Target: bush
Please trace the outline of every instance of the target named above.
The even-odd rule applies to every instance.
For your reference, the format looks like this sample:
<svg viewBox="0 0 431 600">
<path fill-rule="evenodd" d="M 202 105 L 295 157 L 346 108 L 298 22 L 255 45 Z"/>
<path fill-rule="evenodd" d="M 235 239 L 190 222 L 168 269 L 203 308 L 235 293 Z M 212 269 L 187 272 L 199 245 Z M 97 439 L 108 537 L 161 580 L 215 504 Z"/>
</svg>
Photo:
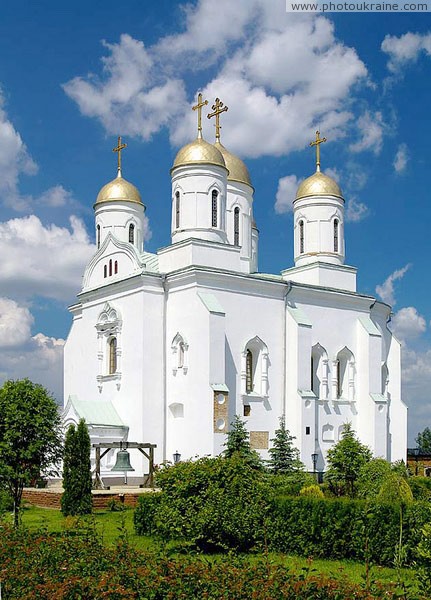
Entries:
<svg viewBox="0 0 431 600">
<path fill-rule="evenodd" d="M 42 531 L 32 534 L 24 529 L 14 530 L 0 524 L 0 559 L 3 597 L 8 600 L 75 600 L 81 598 L 87 600 L 115 600 L 122 599 L 163 600 L 167 599 L 184 600 L 196 599 L 275 600 L 365 600 L 383 598 L 390 600 L 399 597 L 391 585 L 373 585 L 372 594 L 363 586 L 317 574 L 311 568 L 291 571 L 282 564 L 272 564 L 259 556 L 251 562 L 248 558 L 231 555 L 213 560 L 207 557 L 185 556 L 168 557 L 162 552 L 140 552 L 125 545 L 120 548 L 104 547 L 94 530 L 90 528 L 67 530 L 54 536 Z"/>
<path fill-rule="evenodd" d="M 382 458 L 374 458 L 362 466 L 360 470 L 357 482 L 357 487 L 358 497 L 371 500 L 376 498 L 378 495 L 382 484 L 385 479 L 391 475 L 391 466 L 389 462 Z"/>
<path fill-rule="evenodd" d="M 380 489 L 377 499 L 378 502 L 399 503 L 413 503 L 413 495 L 408 483 L 402 476 L 392 473 L 384 480 Z"/>
<path fill-rule="evenodd" d="M 284 552 L 308 556 L 337 559 L 349 559 L 363 561 L 366 557 L 377 564 L 392 565 L 395 551 L 399 538 L 401 523 L 403 534 L 402 540 L 406 553 L 406 561 L 411 563 L 418 543 L 420 529 L 431 519 L 431 508 L 428 504 L 416 502 L 403 507 L 398 504 L 381 504 L 349 499 L 319 499 L 302 497 L 298 498 L 274 498 L 269 512 L 268 525 L 268 543 L 272 549 Z"/>
<path fill-rule="evenodd" d="M 154 493 L 147 493 L 143 494 L 139 497 L 137 506 L 134 513 L 134 524 L 135 530 L 138 535 L 151 535 L 157 533 L 156 516 L 157 509 L 159 508 L 162 496 L 161 493 L 156 492 Z"/>
<path fill-rule="evenodd" d="M 297 496 L 302 488 L 308 486 L 315 484 L 315 480 L 312 475 L 304 471 L 295 471 L 288 474 L 268 474 L 266 479 L 268 487 L 271 492 L 271 496 L 291 496 L 289 495 Z"/>
<path fill-rule="evenodd" d="M 77 428 L 72 424 L 69 428 L 66 434 L 64 448 L 63 481 L 64 492 L 61 498 L 61 510 L 64 516 L 73 515 L 82 515 L 92 513 L 92 488 L 90 455 L 91 445 L 87 426 L 84 419 L 80 419 Z"/>
<path fill-rule="evenodd" d="M 263 522 L 267 503 L 268 490 L 262 473 L 254 468 L 237 453 L 230 458 L 201 458 L 194 462 L 184 462 L 164 468 L 158 472 L 156 482 L 161 489 L 160 499 L 155 500 L 141 499 L 140 508 L 135 518 L 135 527 L 137 532 L 152 532 L 164 540 L 181 540 L 191 542 L 201 549 L 209 550 L 233 548 L 246 551 L 262 539 Z"/>
<path fill-rule="evenodd" d="M 324 494 L 319 485 L 315 484 L 307 486 L 306 486 L 301 489 L 299 495 L 303 497 L 322 499 L 324 498 Z"/>
<path fill-rule="evenodd" d="M 13 499 L 10 493 L 5 489 L 0 488 L 0 515 L 3 513 L 8 512 L 13 510 Z"/>
<path fill-rule="evenodd" d="M 431 501 L 431 478 L 427 477 L 420 477 L 416 476 L 409 478 L 408 482 L 413 494 L 413 498 L 416 500 Z"/>
</svg>

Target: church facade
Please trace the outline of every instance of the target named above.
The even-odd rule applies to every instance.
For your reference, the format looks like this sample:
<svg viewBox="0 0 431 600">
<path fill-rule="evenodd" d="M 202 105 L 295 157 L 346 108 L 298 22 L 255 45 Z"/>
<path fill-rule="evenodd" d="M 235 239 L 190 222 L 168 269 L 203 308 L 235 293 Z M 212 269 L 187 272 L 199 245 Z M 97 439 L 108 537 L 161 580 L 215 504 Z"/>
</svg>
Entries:
<svg viewBox="0 0 431 600">
<path fill-rule="evenodd" d="M 202 138 L 201 117 L 205 102 L 198 95 L 198 137 L 178 151 L 171 172 L 172 185 L 171 244 L 151 254 L 143 248 L 144 208 L 138 189 L 121 176 L 121 139 L 118 143 L 118 176 L 100 190 L 95 203 L 96 252 L 86 267 L 77 303 L 70 308 L 74 319 L 64 350 L 64 420 L 66 425 L 85 417 L 93 443 L 129 441 L 156 444 L 156 462 L 171 460 L 175 452 L 183 458 L 220 454 L 233 416 L 240 415 L 249 430 L 251 444 L 265 459 L 282 414 L 308 470 L 313 470 L 312 454 L 317 455 L 317 471 L 325 471 L 327 450 L 338 440 L 344 423 L 351 422 L 361 441 L 371 447 L 373 454 L 391 460 L 405 459 L 407 442 L 407 410 L 401 398 L 400 345 L 388 328 L 390 306 L 356 290 L 356 268 L 345 265 L 344 200 L 337 182 L 320 171 L 320 136 L 316 135 L 316 172 L 301 183 L 293 202 L 294 264 L 277 275 L 258 272 L 258 231 L 253 215 L 253 189 L 247 166 L 220 143 L 219 116 L 226 109 L 218 99 L 213 107 L 216 120 L 216 141 L 213 145 Z M 137 476 L 148 470 L 143 456 L 130 454 Z M 104 459 L 102 474 L 107 475 L 115 459 L 112 449 Z"/>
</svg>

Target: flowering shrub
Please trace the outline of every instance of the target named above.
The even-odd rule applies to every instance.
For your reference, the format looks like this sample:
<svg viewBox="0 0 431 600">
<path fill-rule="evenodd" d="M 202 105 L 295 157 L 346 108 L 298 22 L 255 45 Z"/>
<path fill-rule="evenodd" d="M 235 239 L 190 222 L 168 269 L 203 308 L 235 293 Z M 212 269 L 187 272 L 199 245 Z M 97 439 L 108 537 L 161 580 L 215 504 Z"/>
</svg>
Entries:
<svg viewBox="0 0 431 600">
<path fill-rule="evenodd" d="M 131 548 L 124 539 L 120 539 L 117 549 L 104 547 L 91 527 L 79 527 L 57 535 L 40 532 L 33 534 L 21 529 L 17 531 L 0 523 L 0 577 L 3 600 L 99 600 L 103 599 L 114 600 L 187 600 L 196 599 L 219 600 L 310 600 L 367 600 L 382 598 L 389 600 L 400 597 L 395 588 L 376 584 L 359 586 L 316 574 L 309 568 L 293 573 L 280 564 L 272 564 L 265 558 L 251 559 L 234 555 L 216 559 L 187 556 L 172 558 L 158 552 L 139 552 Z"/>
</svg>

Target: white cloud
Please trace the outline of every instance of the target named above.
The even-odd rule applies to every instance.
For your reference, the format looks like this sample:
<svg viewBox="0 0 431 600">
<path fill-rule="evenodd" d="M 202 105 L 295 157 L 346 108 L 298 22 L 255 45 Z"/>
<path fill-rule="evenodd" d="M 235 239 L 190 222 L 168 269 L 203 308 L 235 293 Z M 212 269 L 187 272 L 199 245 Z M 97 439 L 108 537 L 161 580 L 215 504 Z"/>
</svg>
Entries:
<svg viewBox="0 0 431 600">
<path fill-rule="evenodd" d="M 406 144 L 400 144 L 396 153 L 393 164 L 394 168 L 397 173 L 401 173 L 405 171 L 407 165 L 408 159 L 408 153 Z"/>
<path fill-rule="evenodd" d="M 70 206 L 76 202 L 73 197 L 73 194 L 69 191 L 65 189 L 62 185 L 57 185 L 50 188 L 43 193 L 38 197 L 37 202 L 43 205 L 53 208 L 61 207 L 66 206 Z"/>
<path fill-rule="evenodd" d="M 64 85 L 65 92 L 77 102 L 82 113 L 99 119 L 109 133 L 121 132 L 147 139 L 165 124 L 169 129 L 172 143 L 177 146 L 190 141 L 196 132 L 196 114 L 190 110 L 190 100 L 186 98 L 183 79 L 189 71 L 200 71 L 204 96 L 210 100 L 218 96 L 230 107 L 223 120 L 223 141 L 228 148 L 244 157 L 282 154 L 305 147 L 317 123 L 328 138 L 334 140 L 344 135 L 346 127 L 353 117 L 351 110 L 354 88 L 361 82 L 366 82 L 367 70 L 355 51 L 336 40 L 332 23 L 323 16 L 286 14 L 283 0 L 240 0 L 234 3 L 229 0 L 201 0 L 195 5 L 188 5 L 185 10 L 185 27 L 182 32 L 162 38 L 151 48 L 127 35 L 122 35 L 118 44 L 105 44 L 109 55 L 103 59 L 104 72 L 101 78 L 91 75 L 75 78 Z M 212 64 L 212 80 L 205 82 L 202 70 Z M 213 139 L 213 126 L 204 119 L 208 139 Z M 150 102 L 153 92 L 157 96 Z"/>
<path fill-rule="evenodd" d="M 380 297 L 383 301 L 392 306 L 396 304 L 394 293 L 394 282 L 403 278 L 405 274 L 411 266 L 411 264 L 407 264 L 407 265 L 400 269 L 395 271 L 380 285 L 376 285 L 376 292 Z"/>
<path fill-rule="evenodd" d="M 0 347 L 1 349 L 19 346 L 23 344 L 29 339 L 33 318 L 28 308 L 17 304 L 16 302 L 10 299 L 0 297 Z"/>
<path fill-rule="evenodd" d="M 351 222 L 358 222 L 362 220 L 368 216 L 369 212 L 368 206 L 364 203 L 357 201 L 353 198 L 350 198 L 347 203 L 345 214 L 346 221 Z"/>
<path fill-rule="evenodd" d="M 183 82 L 177 79 L 168 79 L 162 75 L 159 70 L 154 68 L 154 59 L 149 53 L 142 42 L 134 39 L 127 34 L 122 34 L 118 44 L 103 43 L 110 55 L 102 58 L 104 77 L 99 78 L 91 74 L 85 78 L 77 77 L 63 85 L 64 90 L 78 105 L 82 114 L 99 119 L 108 133 L 113 134 L 119 133 L 141 137 L 146 141 L 164 125 L 177 116 L 178 112 L 183 110 L 186 103 Z"/>
<path fill-rule="evenodd" d="M 293 203 L 300 182 L 295 175 L 291 175 L 283 177 L 279 181 L 276 196 L 276 201 L 274 207 L 276 213 L 281 214 L 291 212 L 293 209 Z"/>
<path fill-rule="evenodd" d="M 417 337 L 426 331 L 426 319 L 418 313 L 416 307 L 404 307 L 395 313 L 392 319 L 391 324 L 392 330 L 399 339 L 403 341 Z"/>
<path fill-rule="evenodd" d="M 409 32 L 398 37 L 387 35 L 383 41 L 381 47 L 382 51 L 389 55 L 388 68 L 392 73 L 397 73 L 410 62 L 415 62 L 423 51 L 427 56 L 431 56 L 431 33 L 422 34 Z"/>
<path fill-rule="evenodd" d="M 15 297 L 27 298 L 32 294 L 64 301 L 73 299 L 79 289 L 84 268 L 95 249 L 89 238 L 82 221 L 74 216 L 70 218 L 71 229 L 51 225 L 44 226 L 38 217 L 33 215 L 26 217 L 13 219 L 0 224 L 0 254 L 3 258 L 0 262 L 0 285 L 3 293 L 11 294 Z"/>
<path fill-rule="evenodd" d="M 35 163 L 28 153 L 27 149 L 19 133 L 18 133 L 9 119 L 4 108 L 4 98 L 0 89 L 0 199 L 4 204 L 17 210 L 22 210 L 28 207 L 28 200 L 20 196 L 18 192 L 18 182 L 19 178 L 22 174 L 29 175 L 34 175 L 37 171 L 37 167 Z"/>
<path fill-rule="evenodd" d="M 373 115 L 370 111 L 366 111 L 363 115 L 360 116 L 357 122 L 357 126 L 360 133 L 361 137 L 358 141 L 350 145 L 349 149 L 355 153 L 366 151 L 371 151 L 375 154 L 379 154 L 381 150 L 383 142 L 384 124 L 382 114 L 376 111 Z"/>
</svg>

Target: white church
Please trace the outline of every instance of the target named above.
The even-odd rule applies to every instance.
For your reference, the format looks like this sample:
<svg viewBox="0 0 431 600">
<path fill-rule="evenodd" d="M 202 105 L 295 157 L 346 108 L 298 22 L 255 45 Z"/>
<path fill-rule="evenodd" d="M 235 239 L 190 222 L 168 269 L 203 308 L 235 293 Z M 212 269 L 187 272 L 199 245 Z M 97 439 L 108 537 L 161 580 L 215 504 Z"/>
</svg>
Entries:
<svg viewBox="0 0 431 600">
<path fill-rule="evenodd" d="M 125 147 L 118 138 L 118 177 L 101 188 L 94 205 L 97 250 L 85 270 L 77 303 L 69 307 L 74 319 L 64 352 L 64 420 L 66 425 L 85 417 L 93 443 L 130 442 L 156 444 L 155 462 L 172 461 L 174 453 L 184 459 L 221 453 L 233 415 L 240 415 L 249 430 L 251 444 L 265 459 L 282 414 L 308 470 L 313 470 L 313 458 L 317 471 L 325 471 L 327 450 L 338 440 L 344 423 L 351 422 L 360 439 L 378 456 L 393 461 L 405 458 L 407 442 L 407 409 L 401 398 L 400 345 L 387 327 L 392 309 L 386 304 L 356 290 L 356 268 L 345 265 L 344 200 L 337 182 L 320 171 L 320 145 L 325 139 L 316 134 L 316 172 L 302 182 L 293 201 L 294 263 L 279 274 L 260 273 L 258 267 L 258 231 L 253 215 L 254 190 L 246 165 L 220 143 L 220 114 L 227 108 L 217 99 L 213 108 L 216 119 L 216 142 L 212 144 L 202 138 L 201 115 L 207 103 L 200 94 L 195 110 L 198 117 L 198 137 L 178 151 L 170 172 L 172 183 L 171 243 L 154 254 L 144 251 L 143 239 L 145 206 L 136 187 L 122 177 L 121 150 Z M 136 476 L 149 471 L 141 453 L 130 452 Z M 115 451 L 110 449 L 102 465 L 102 475 L 107 475 L 115 462 Z"/>
</svg>

